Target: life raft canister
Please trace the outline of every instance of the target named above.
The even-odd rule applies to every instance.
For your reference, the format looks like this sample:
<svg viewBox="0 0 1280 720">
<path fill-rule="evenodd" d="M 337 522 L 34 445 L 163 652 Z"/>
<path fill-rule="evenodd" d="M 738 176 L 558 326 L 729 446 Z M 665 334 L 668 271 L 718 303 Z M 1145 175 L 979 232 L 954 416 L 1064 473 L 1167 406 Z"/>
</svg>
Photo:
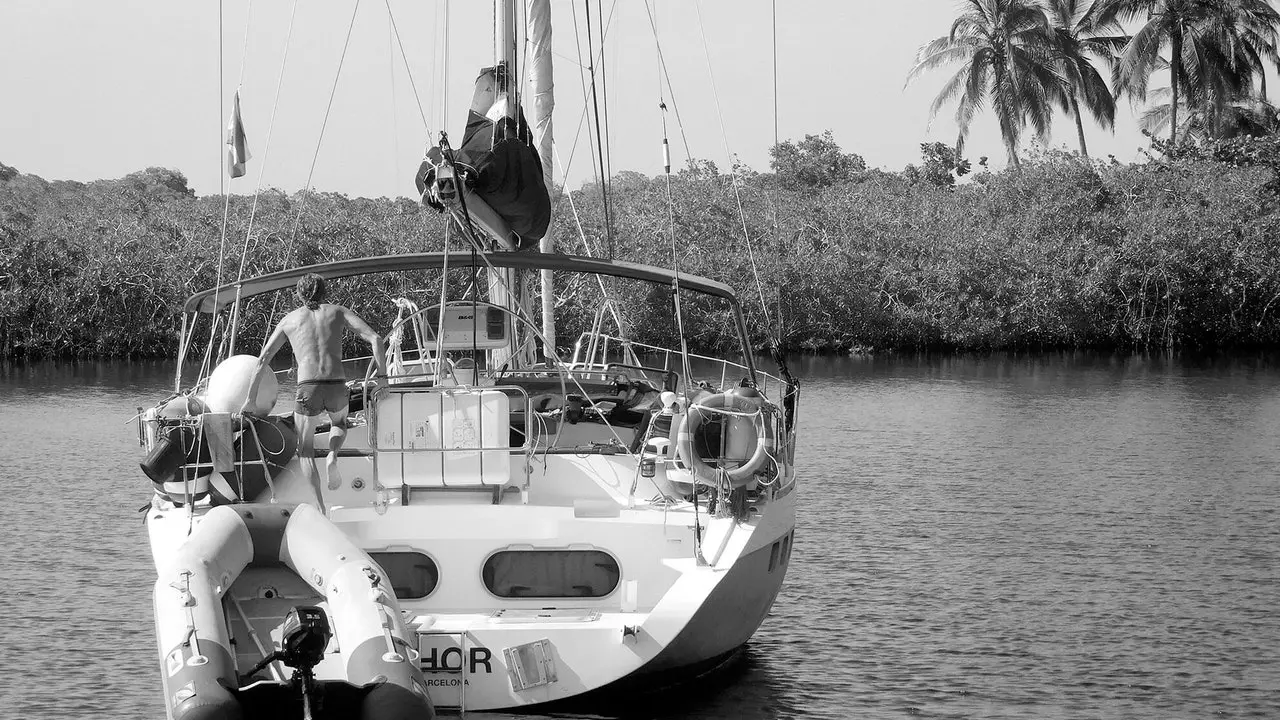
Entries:
<svg viewBox="0 0 1280 720">
<path fill-rule="evenodd" d="M 747 484 L 769 461 L 775 448 L 774 425 L 769 416 L 773 408 L 754 388 L 735 388 L 729 391 L 698 399 L 685 415 L 677 436 L 677 451 L 680 459 L 701 480 L 715 484 L 721 459 L 738 465 L 722 468 L 734 487 L 739 487 Z M 723 458 L 711 458 L 711 464 L 696 450 L 695 441 L 699 428 L 717 414 L 728 420 L 723 425 L 721 444 L 724 454 Z"/>
</svg>

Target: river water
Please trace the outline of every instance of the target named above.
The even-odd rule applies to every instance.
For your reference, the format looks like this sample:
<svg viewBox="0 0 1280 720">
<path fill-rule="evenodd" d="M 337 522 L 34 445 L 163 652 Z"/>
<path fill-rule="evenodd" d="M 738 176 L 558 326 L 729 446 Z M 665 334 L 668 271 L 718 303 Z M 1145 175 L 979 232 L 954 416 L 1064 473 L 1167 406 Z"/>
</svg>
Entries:
<svg viewBox="0 0 1280 720">
<path fill-rule="evenodd" d="M 630 709 L 629 715 L 677 718 L 1125 718 L 1280 717 L 1280 362 L 1264 357 L 1205 360 L 1070 354 L 1026 357 L 891 357 L 798 360 L 796 373 L 804 378 L 798 530 L 789 576 L 771 616 L 732 670 L 688 695 Z M 154 577 L 139 510 L 150 490 L 139 472 L 134 407 L 151 403 L 169 382 L 170 368 L 161 364 L 118 362 L 0 366 L 0 718 L 164 718 L 149 599 Z"/>
</svg>

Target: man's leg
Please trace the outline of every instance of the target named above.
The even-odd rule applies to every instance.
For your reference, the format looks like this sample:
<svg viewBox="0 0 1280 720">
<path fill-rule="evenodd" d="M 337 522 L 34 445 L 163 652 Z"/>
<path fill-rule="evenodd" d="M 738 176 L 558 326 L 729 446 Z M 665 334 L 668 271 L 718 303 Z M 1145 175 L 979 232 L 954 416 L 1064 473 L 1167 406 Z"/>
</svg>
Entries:
<svg viewBox="0 0 1280 720">
<path fill-rule="evenodd" d="M 337 453 L 344 443 L 346 435 L 346 424 L 349 408 L 344 405 L 341 410 L 329 412 L 331 427 L 329 438 L 329 453 L 326 460 L 326 466 L 328 478 L 328 489 L 337 491 L 343 483 L 337 467 Z"/>
<path fill-rule="evenodd" d="M 298 453 L 304 480 L 316 493 L 317 504 L 323 512 L 323 502 L 321 497 L 318 476 L 318 471 L 315 461 L 315 432 L 320 416 L 310 416 L 296 411 L 294 416 L 297 433 Z"/>
</svg>

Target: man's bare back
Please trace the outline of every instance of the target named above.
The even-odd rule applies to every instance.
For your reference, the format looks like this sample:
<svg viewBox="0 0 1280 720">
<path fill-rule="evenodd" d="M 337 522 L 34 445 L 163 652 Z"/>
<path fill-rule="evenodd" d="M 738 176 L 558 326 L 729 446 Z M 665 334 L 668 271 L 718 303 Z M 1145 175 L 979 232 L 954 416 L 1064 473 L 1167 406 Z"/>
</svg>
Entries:
<svg viewBox="0 0 1280 720">
<path fill-rule="evenodd" d="M 341 359 L 342 331 L 348 327 L 365 338 L 373 332 L 363 321 L 344 307 L 330 304 L 322 304 L 315 311 L 305 306 L 293 310 L 281 320 L 277 329 L 286 336 L 293 351 L 298 370 L 297 379 L 301 382 L 315 380 L 345 380 Z"/>
</svg>

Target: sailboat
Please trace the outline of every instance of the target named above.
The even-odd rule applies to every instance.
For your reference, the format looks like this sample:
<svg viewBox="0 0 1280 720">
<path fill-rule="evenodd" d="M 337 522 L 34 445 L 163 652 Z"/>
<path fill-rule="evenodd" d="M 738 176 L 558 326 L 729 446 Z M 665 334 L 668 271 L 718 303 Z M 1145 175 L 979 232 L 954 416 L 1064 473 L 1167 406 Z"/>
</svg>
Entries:
<svg viewBox="0 0 1280 720">
<path fill-rule="evenodd" d="M 527 9 L 535 91 L 533 121 L 526 124 L 515 87 L 515 7 L 500 0 L 505 54 L 480 75 L 464 138 L 456 150 L 442 137 L 415 177 L 424 203 L 450 215 L 459 245 L 436 252 L 356 258 L 284 270 L 200 291 L 185 302 L 178 368 L 171 394 L 140 413 L 141 467 L 152 483 L 147 525 L 157 575 L 154 594 L 158 663 L 169 718 L 203 720 L 281 716 L 387 719 L 428 718 L 440 707 L 463 711 L 554 708 L 686 683 L 732 659 L 764 621 L 786 576 L 795 533 L 797 385 L 783 367 L 777 378 L 757 367 L 744 312 L 731 287 L 659 266 L 548 252 L 550 107 L 549 2 L 533 0 Z M 272 373 L 254 385 L 255 356 L 235 353 L 239 317 L 249 303 L 285 292 L 312 272 L 340 284 L 363 278 L 434 278 L 436 285 L 394 299 L 383 374 L 369 357 L 349 358 L 347 437 L 327 478 L 312 484 L 304 470 L 306 447 L 329 447 L 332 425 L 300 438 L 289 408 L 274 410 L 280 382 Z M 592 323 L 563 354 L 557 348 L 550 280 L 575 275 L 598 283 L 604 298 Z M 718 305 L 736 330 L 740 352 L 724 358 L 694 354 L 686 348 L 696 316 L 682 308 L 693 300 Z M 637 298 L 664 298 L 680 347 L 648 345 L 610 326 L 610 317 L 651 307 Z M 223 332 L 198 364 L 185 362 L 204 323 Z M 541 314 L 529 290 L 535 277 L 543 280 Z"/>
</svg>

